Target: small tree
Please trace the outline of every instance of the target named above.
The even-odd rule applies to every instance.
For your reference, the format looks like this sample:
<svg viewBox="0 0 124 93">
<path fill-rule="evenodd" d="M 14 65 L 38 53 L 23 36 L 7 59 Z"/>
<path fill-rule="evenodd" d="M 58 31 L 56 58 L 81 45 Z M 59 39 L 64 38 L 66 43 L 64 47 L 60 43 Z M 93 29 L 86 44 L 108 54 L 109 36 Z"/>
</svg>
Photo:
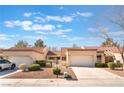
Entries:
<svg viewBox="0 0 124 93">
<path fill-rule="evenodd" d="M 21 40 L 16 43 L 18 44 L 15 44 L 15 47 L 20 48 L 29 47 L 29 45 L 27 41 Z"/>
<path fill-rule="evenodd" d="M 40 39 L 38 39 L 34 44 L 35 47 L 44 47 L 45 46 L 43 41 Z"/>
<path fill-rule="evenodd" d="M 118 42 L 114 42 L 111 36 L 112 41 L 110 42 L 112 43 L 106 43 L 108 44 L 107 45 L 111 46 L 109 45 L 117 47 L 118 50 L 122 58 L 123 64 L 122 70 L 123 69 L 124 71 L 124 40 L 123 43 Z M 104 27 L 100 27 L 99 31 L 101 32 L 102 36 L 104 36 L 104 40 L 105 38 L 107 42 L 109 42 L 107 40 L 109 39 L 107 38 L 111 38 L 110 37 L 108 33 L 108 31 L 104 31 L 105 28 Z"/>
<path fill-rule="evenodd" d="M 118 26 L 118 28 L 122 31 L 124 31 L 124 6 L 120 6 L 117 8 L 114 8 L 113 14 L 112 12 L 104 15 L 103 17 L 108 21 L 111 23 L 112 23 L 113 26 L 116 26 L 114 25 Z M 123 64 L 123 71 L 124 69 L 124 41 L 120 42 L 118 42 L 116 43 L 116 47 L 117 47 L 122 58 Z M 106 31 L 104 35 L 108 36 L 108 34 Z M 117 40 L 116 37 L 115 40 Z M 117 11 L 115 10 L 117 9 Z M 112 36 L 111 37 L 112 39 Z"/>
<path fill-rule="evenodd" d="M 103 41 L 101 46 L 106 47 L 110 47 L 117 46 L 117 43 L 112 40 L 114 39 L 110 38 L 106 38 L 106 39 L 104 42 Z"/>
</svg>

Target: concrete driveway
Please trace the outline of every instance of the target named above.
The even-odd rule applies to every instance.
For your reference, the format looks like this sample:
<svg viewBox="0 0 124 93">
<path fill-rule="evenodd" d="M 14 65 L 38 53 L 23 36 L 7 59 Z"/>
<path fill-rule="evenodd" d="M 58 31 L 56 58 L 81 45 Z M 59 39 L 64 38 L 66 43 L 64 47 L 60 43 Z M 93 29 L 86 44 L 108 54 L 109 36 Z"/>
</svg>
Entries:
<svg viewBox="0 0 124 93">
<path fill-rule="evenodd" d="M 116 75 L 112 73 L 111 73 L 99 68 L 83 67 L 72 67 L 73 70 L 75 74 L 79 80 L 86 79 L 92 80 L 96 79 L 100 80 L 103 79 L 101 80 L 105 79 L 103 80 L 107 79 L 109 80 L 118 79 L 124 79 L 124 78 Z"/>
<path fill-rule="evenodd" d="M 124 86 L 124 78 L 114 74 L 106 71 L 102 69 L 98 68 L 83 67 L 72 67 L 73 70 L 78 79 L 77 85 L 80 86 Z"/>
<path fill-rule="evenodd" d="M 7 69 L 0 71 L 0 78 L 2 78 L 8 75 L 15 73 L 18 69 L 16 68 L 13 70 Z"/>
</svg>

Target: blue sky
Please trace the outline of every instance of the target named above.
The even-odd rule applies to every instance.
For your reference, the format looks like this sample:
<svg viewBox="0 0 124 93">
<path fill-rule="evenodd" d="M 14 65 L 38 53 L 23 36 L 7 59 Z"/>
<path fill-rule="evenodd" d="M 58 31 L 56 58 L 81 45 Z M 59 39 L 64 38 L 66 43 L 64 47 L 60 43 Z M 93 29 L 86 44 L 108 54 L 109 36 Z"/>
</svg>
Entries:
<svg viewBox="0 0 124 93">
<path fill-rule="evenodd" d="M 96 24 L 100 22 L 108 27 L 111 35 L 116 36 L 124 35 L 124 33 L 116 26 L 111 26 L 110 23 L 101 18 L 100 15 L 104 12 L 108 11 L 111 15 L 111 11 L 112 7 L 110 6 L 0 6 L 0 47 L 2 48 L 6 48 L 14 46 L 17 41 L 20 40 L 26 40 L 31 45 L 38 39 L 42 39 L 47 46 L 55 47 L 53 46 L 62 47 L 70 47 L 74 44 L 76 44 L 79 46 L 99 46 L 103 40 L 103 39 L 98 36 L 98 32 L 96 30 Z"/>
</svg>

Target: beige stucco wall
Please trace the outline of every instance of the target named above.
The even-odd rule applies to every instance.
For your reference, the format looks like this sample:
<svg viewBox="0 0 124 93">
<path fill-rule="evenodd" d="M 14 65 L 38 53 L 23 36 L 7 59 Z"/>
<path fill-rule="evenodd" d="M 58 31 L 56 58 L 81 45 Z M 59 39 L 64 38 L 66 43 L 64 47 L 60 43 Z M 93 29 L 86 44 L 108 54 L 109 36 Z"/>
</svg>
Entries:
<svg viewBox="0 0 124 93">
<path fill-rule="evenodd" d="M 46 55 L 45 54 L 41 54 L 39 53 L 33 52 L 31 56 L 33 59 L 34 60 L 46 60 Z"/>
<path fill-rule="evenodd" d="M 97 61 L 96 55 L 96 51 L 68 51 L 67 53 L 66 51 L 66 56 L 67 58 L 66 62 L 67 62 L 69 66 L 70 64 L 70 56 L 75 56 L 73 55 L 78 56 L 93 56 L 93 61 L 95 66 L 95 62 Z"/>
<path fill-rule="evenodd" d="M 28 56 L 32 58 L 34 60 L 32 61 L 39 60 L 45 60 L 46 58 L 47 57 L 43 54 L 37 53 L 38 52 L 28 51 L 7 51 L 3 52 L 4 55 L 7 60 L 7 57 L 16 56 Z"/>
<path fill-rule="evenodd" d="M 48 48 L 46 46 L 43 51 L 43 53 L 39 53 L 34 51 L 4 51 L 3 54 L 5 57 L 3 58 L 6 58 L 12 56 L 28 56 L 32 58 L 34 60 L 32 61 L 39 60 L 46 60 L 48 51 Z"/>
</svg>

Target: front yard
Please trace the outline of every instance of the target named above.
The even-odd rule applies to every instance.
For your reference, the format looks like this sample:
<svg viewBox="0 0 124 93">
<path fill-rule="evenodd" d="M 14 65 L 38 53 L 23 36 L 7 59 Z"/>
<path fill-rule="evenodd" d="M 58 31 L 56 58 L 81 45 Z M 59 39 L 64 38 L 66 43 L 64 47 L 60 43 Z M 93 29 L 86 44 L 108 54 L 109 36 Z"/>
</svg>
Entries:
<svg viewBox="0 0 124 93">
<path fill-rule="evenodd" d="M 44 67 L 46 68 L 41 68 L 41 70 L 37 71 L 21 72 L 23 71 L 19 72 L 18 72 L 14 74 L 10 75 L 6 77 L 3 78 L 10 79 L 53 79 L 57 78 L 56 75 L 53 74 L 53 68 L 48 68 Z M 71 79 L 76 80 L 77 78 L 72 69 L 73 68 L 67 68 L 69 69 L 63 68 L 61 68 L 61 72 L 59 76 L 57 77 L 60 79 L 64 79 L 64 72 L 68 72 L 68 73 L 71 77 Z"/>
<path fill-rule="evenodd" d="M 124 77 L 124 71 L 120 68 L 112 70 L 108 68 L 100 68 L 103 69 L 114 74 L 118 75 L 122 77 Z"/>
<path fill-rule="evenodd" d="M 119 63 L 110 62 L 106 63 L 96 63 L 95 66 L 102 69 L 114 74 L 118 75 L 119 76 L 124 77 L 124 71 L 122 69 L 122 65 L 123 67 L 122 63 Z"/>
</svg>

